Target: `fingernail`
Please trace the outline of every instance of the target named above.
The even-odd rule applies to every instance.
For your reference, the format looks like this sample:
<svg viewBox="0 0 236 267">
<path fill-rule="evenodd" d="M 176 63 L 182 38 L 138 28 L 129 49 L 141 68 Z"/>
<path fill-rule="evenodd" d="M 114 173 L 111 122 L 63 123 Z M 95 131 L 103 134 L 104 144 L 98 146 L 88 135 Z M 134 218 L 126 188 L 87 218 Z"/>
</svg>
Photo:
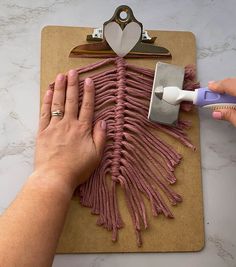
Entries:
<svg viewBox="0 0 236 267">
<path fill-rule="evenodd" d="M 106 123 L 103 119 L 100 124 L 101 128 L 104 130 L 106 130 Z"/>
<path fill-rule="evenodd" d="M 214 111 L 212 114 L 213 118 L 216 119 L 221 120 L 222 118 L 222 113 L 218 111 Z"/>
<path fill-rule="evenodd" d="M 73 69 L 69 71 L 68 74 L 68 75 L 72 77 L 77 75 L 77 71 Z"/>
<path fill-rule="evenodd" d="M 93 80 L 90 78 L 86 78 L 85 80 L 85 84 L 89 86 L 93 85 Z"/>
<path fill-rule="evenodd" d="M 46 94 L 47 96 L 51 96 L 53 92 L 50 88 L 49 90 L 47 90 Z"/>
<path fill-rule="evenodd" d="M 61 81 L 65 80 L 64 79 L 64 74 L 58 74 L 57 79 Z"/>
</svg>

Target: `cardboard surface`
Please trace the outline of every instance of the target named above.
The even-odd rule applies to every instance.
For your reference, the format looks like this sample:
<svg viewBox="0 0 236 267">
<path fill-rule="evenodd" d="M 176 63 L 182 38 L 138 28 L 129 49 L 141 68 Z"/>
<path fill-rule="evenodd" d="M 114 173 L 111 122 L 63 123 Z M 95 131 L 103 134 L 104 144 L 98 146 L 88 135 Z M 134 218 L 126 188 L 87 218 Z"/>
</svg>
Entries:
<svg viewBox="0 0 236 267">
<path fill-rule="evenodd" d="M 164 135 L 162 136 L 168 143 L 172 144 L 183 157 L 181 164 L 178 166 L 175 172 L 178 182 L 171 187 L 183 197 L 183 202 L 176 206 L 170 207 L 176 219 L 168 219 L 161 215 L 155 218 L 151 215 L 148 201 L 145 200 L 148 216 L 149 228 L 142 232 L 143 245 L 141 248 L 137 247 L 135 235 L 130 216 L 127 209 L 123 193 L 118 186 L 118 202 L 122 217 L 125 223 L 125 227 L 119 231 L 119 237 L 118 242 L 112 244 L 111 237 L 111 233 L 101 227 L 96 225 L 97 216 L 90 213 L 90 209 L 81 206 L 76 198 L 71 201 L 71 205 L 57 251 L 59 253 L 87 253 L 110 252 L 154 252 L 187 251 L 198 251 L 202 249 L 204 245 L 203 205 L 201 177 L 199 131 L 199 121 L 197 112 L 195 110 L 188 114 L 181 114 L 181 116 L 192 121 L 193 125 L 188 134 L 197 148 L 196 153 L 185 147 L 175 140 Z M 52 26 L 48 26 L 42 30 L 41 63 L 41 99 L 49 83 L 54 81 L 56 74 L 60 72 L 67 72 L 69 69 L 84 66 L 102 59 L 87 59 L 69 58 L 68 56 L 72 48 L 79 44 L 86 43 L 85 39 L 86 35 L 92 32 L 91 28 L 64 27 Z M 165 62 L 184 66 L 191 63 L 196 64 L 196 52 L 195 39 L 193 34 L 189 32 L 147 31 L 153 36 L 158 36 L 157 41 L 159 45 L 168 48 L 172 54 L 172 60 L 166 61 Z M 142 66 L 154 69 L 157 59 L 129 59 L 129 61 L 138 66 Z"/>
</svg>

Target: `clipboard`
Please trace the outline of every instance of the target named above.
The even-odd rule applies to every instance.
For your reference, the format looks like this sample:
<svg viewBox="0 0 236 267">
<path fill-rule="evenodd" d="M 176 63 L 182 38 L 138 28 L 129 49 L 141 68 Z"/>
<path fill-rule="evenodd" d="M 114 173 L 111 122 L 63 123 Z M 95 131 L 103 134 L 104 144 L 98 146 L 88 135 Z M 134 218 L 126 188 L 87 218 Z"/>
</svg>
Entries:
<svg viewBox="0 0 236 267">
<path fill-rule="evenodd" d="M 111 233 L 105 229 L 96 225 L 97 216 L 91 214 L 91 210 L 80 205 L 78 198 L 73 198 L 70 207 L 62 234 L 57 249 L 57 253 L 105 253 L 128 252 L 171 252 L 200 251 L 204 246 L 204 231 L 203 208 L 201 173 L 199 120 L 197 110 L 195 109 L 189 113 L 181 113 L 180 116 L 185 119 L 192 121 L 192 126 L 188 133 L 190 138 L 197 149 L 195 152 L 178 143 L 170 137 L 163 135 L 162 138 L 175 148 L 183 157 L 180 165 L 176 168 L 175 172 L 178 182 L 171 187 L 183 196 L 183 202 L 176 206 L 171 207 L 172 212 L 174 213 L 175 219 L 167 219 L 161 215 L 157 217 L 152 216 L 149 208 L 148 201 L 144 200 L 147 208 L 149 228 L 142 232 L 143 244 L 141 248 L 137 246 L 132 222 L 127 208 L 122 190 L 118 187 L 118 203 L 125 226 L 120 230 L 118 242 L 113 243 L 111 240 Z M 73 48 L 80 44 L 87 44 L 86 37 L 94 30 L 91 28 L 79 27 L 47 26 L 42 30 L 41 37 L 41 102 L 45 91 L 49 84 L 54 81 L 56 74 L 60 72 L 66 73 L 69 69 L 82 67 L 101 60 L 98 58 L 73 58 L 68 56 Z M 172 57 L 164 59 L 134 58 L 127 59 L 127 61 L 135 65 L 154 69 L 157 61 L 161 61 L 178 65 L 185 66 L 189 64 L 196 64 L 196 47 L 194 35 L 190 32 L 147 30 L 151 36 L 157 36 L 158 45 L 167 48 L 171 53 Z"/>
</svg>

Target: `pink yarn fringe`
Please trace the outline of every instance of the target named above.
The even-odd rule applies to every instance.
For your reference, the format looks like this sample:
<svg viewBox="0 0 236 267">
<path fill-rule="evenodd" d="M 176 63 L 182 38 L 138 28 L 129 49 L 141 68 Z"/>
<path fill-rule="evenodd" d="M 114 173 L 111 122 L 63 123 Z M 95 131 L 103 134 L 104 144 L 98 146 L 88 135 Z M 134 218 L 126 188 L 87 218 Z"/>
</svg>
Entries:
<svg viewBox="0 0 236 267">
<path fill-rule="evenodd" d="M 123 58 L 110 58 L 77 70 L 79 75 L 109 65 L 113 66 L 109 69 L 89 76 L 94 80 L 96 90 L 94 123 L 102 119 L 107 121 L 107 143 L 101 163 L 87 182 L 79 186 L 76 192 L 79 196 L 81 204 L 92 209 L 92 214 L 98 215 L 97 224 L 112 232 L 112 241 L 116 241 L 118 237 L 118 230 L 124 226 L 118 207 L 116 187 L 120 185 L 124 192 L 127 205 L 134 227 L 138 246 L 142 246 L 141 231 L 147 228 L 148 224 L 145 205 L 143 200 L 143 196 L 149 199 L 153 216 L 163 214 L 170 219 L 174 217 L 162 196 L 165 196 L 173 206 L 182 201 L 181 196 L 172 190 L 170 185 L 176 182 L 174 170 L 181 160 L 181 156 L 158 135 L 158 131 L 173 137 L 186 146 L 195 149 L 193 145 L 186 135 L 185 130 L 190 127 L 190 122 L 180 120 L 177 127 L 165 126 L 151 122 L 147 119 L 148 109 L 154 75 L 154 71 L 128 64 Z M 185 70 L 184 89 L 194 89 L 200 86 L 195 81 L 195 66 L 189 65 Z M 82 99 L 84 79 L 79 81 L 80 92 L 80 101 Z M 185 111 L 191 110 L 191 104 L 185 103 L 180 106 Z"/>
</svg>

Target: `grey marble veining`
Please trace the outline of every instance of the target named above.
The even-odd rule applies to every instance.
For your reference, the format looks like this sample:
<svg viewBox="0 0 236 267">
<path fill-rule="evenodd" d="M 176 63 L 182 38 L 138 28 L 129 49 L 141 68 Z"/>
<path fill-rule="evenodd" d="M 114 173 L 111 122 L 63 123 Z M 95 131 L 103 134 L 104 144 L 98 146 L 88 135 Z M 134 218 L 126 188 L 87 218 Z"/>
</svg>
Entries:
<svg viewBox="0 0 236 267">
<path fill-rule="evenodd" d="M 105 0 L 96 1 L 68 0 L 42 0 L 38 1 L 22 0 L 0 0 L 0 178 L 0 213 L 4 210 L 14 198 L 33 168 L 34 139 L 37 131 L 39 107 L 40 33 L 42 27 L 46 25 L 65 25 L 98 27 L 112 15 L 116 6 L 127 3 L 133 9 L 136 16 L 147 29 L 180 30 L 192 31 L 197 39 L 198 77 L 202 85 L 206 85 L 208 80 L 216 80 L 228 77 L 236 76 L 236 31 L 235 24 L 236 4 L 234 0 L 179 0 L 163 0 L 157 1 L 149 0 L 111 1 Z M 85 266 L 89 267 L 112 266 L 116 267 L 141 266 L 190 266 L 194 267 L 203 266 L 223 266 L 236 267 L 236 214 L 235 210 L 236 196 L 236 129 L 227 123 L 212 120 L 209 111 L 200 110 L 201 126 L 201 146 L 205 220 L 206 246 L 200 253 L 164 253 L 142 254 L 60 255 L 56 256 L 53 266 L 58 267 L 66 266 L 71 267 Z"/>
</svg>

